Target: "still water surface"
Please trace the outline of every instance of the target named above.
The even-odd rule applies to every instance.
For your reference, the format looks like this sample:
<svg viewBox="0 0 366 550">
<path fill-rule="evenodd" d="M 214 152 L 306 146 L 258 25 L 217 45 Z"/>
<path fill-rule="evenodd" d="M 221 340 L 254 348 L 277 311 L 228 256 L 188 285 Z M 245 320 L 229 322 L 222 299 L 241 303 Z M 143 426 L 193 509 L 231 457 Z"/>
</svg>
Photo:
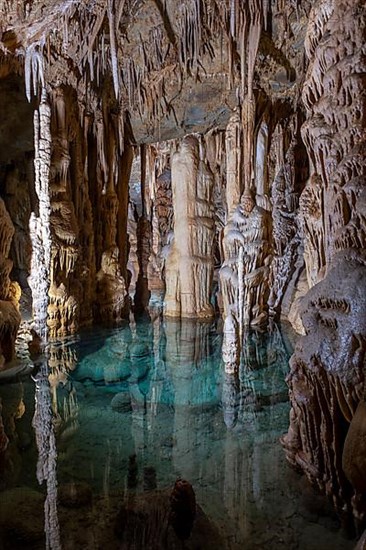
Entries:
<svg viewBox="0 0 366 550">
<path fill-rule="evenodd" d="M 47 492 L 46 529 L 50 546 L 57 546 L 59 540 L 65 549 L 92 548 L 197 548 L 334 550 L 353 548 L 327 502 L 313 491 L 303 479 L 287 465 L 279 440 L 288 428 L 289 403 L 285 380 L 291 350 L 287 338 L 275 324 L 269 333 L 247 333 L 239 372 L 235 375 L 225 374 L 221 359 L 222 334 L 218 323 L 176 322 L 156 318 L 153 322 L 141 321 L 115 329 L 92 329 L 75 339 L 50 345 L 48 362 L 49 376 L 36 375 L 19 381 L 0 385 L 4 431 L 9 441 L 6 451 L 0 454 L 0 548 L 44 548 L 46 543 L 43 537 L 43 503 Z M 183 478 L 193 485 L 200 517 L 190 540 L 176 542 L 161 535 L 169 506 L 169 496 L 177 478 Z M 135 510 L 128 517 L 129 523 L 136 521 L 137 528 L 121 533 L 121 508 Z M 40 485 L 36 478 L 37 461 L 48 480 Z M 35 413 L 35 397 L 37 402 L 35 427 L 31 424 Z M 47 398 L 53 421 L 47 416 Z M 58 499 L 54 490 L 57 478 Z M 42 456 L 38 456 L 36 438 Z M 52 443 L 54 433 L 56 449 Z"/>
</svg>

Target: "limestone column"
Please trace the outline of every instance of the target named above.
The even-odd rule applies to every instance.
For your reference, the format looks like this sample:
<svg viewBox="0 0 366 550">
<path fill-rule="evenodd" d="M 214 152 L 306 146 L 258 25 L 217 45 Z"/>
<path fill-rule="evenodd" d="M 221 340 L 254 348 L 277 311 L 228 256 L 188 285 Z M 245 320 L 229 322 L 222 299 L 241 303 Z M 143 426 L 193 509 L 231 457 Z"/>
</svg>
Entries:
<svg viewBox="0 0 366 550">
<path fill-rule="evenodd" d="M 51 134 L 50 125 L 51 113 L 44 89 L 40 105 L 34 116 L 35 160 L 35 189 L 39 200 L 38 215 L 33 212 L 30 221 L 30 229 L 32 249 L 31 274 L 29 280 L 33 298 L 33 311 L 35 328 L 46 345 L 48 338 L 47 311 L 50 282 L 51 254 L 51 236 L 50 223 L 51 209 L 49 183 L 51 159 Z M 35 412 L 32 424 L 35 430 L 38 453 L 37 470 L 37 478 L 40 484 L 46 482 L 47 492 L 44 506 L 45 518 L 46 548 L 54 550 L 61 548 L 60 535 L 57 508 L 57 490 L 56 467 L 57 454 L 55 437 L 52 420 L 53 420 L 50 387 L 48 378 L 49 370 L 47 356 L 41 363 L 35 380 L 36 384 L 36 401 Z"/>
<path fill-rule="evenodd" d="M 213 253 L 214 223 L 212 203 L 213 175 L 204 160 L 199 156 L 199 143 L 197 137 L 191 135 L 183 139 L 172 159 L 172 188 L 174 215 L 174 239 L 166 263 L 166 280 L 165 315 L 173 317 L 187 317 L 206 318 L 213 316 L 213 309 L 210 303 L 210 297 L 213 274 Z"/>
</svg>

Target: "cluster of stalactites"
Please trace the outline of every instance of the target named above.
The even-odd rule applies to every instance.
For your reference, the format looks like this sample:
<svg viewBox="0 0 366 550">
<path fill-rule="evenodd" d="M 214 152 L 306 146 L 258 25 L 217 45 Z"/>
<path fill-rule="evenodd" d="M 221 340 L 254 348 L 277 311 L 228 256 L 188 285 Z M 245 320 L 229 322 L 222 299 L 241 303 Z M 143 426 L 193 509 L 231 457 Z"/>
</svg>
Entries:
<svg viewBox="0 0 366 550">
<path fill-rule="evenodd" d="M 54 85 L 56 77 L 52 68 L 55 58 L 68 60 L 74 67 L 74 72 L 67 68 L 60 80 L 85 94 L 90 87 L 90 83 L 99 87 L 106 75 L 111 75 L 115 99 L 119 105 L 128 105 L 130 110 L 136 110 L 152 123 L 163 116 L 169 116 L 173 110 L 166 89 L 172 77 L 180 79 L 189 76 L 199 78 L 206 72 L 201 61 L 206 54 L 212 59 L 215 55 L 215 43 L 219 38 L 229 50 L 228 88 L 237 88 L 238 99 L 242 104 L 246 95 L 252 99 L 254 67 L 261 31 L 267 27 L 269 0 L 250 0 L 246 3 L 230 0 L 224 2 L 191 0 L 178 5 L 164 4 L 164 13 L 160 13 L 160 23 L 154 26 L 148 37 L 141 38 L 137 57 L 129 53 L 126 37 L 137 7 L 127 0 L 99 0 L 93 3 L 65 2 L 56 8 L 44 7 L 42 19 L 37 12 L 37 6 L 28 5 L 27 13 L 19 13 L 19 9 L 14 7 L 20 22 L 20 35 L 27 20 L 33 24 L 27 28 L 27 39 L 18 49 L 16 54 L 24 56 L 26 94 L 29 101 L 48 85 Z M 5 10 L 4 21 L 11 20 L 11 9 Z M 82 75 L 84 84 L 81 88 L 75 73 Z M 240 71 L 238 71 L 235 60 L 236 55 L 240 60 Z M 249 103 L 245 109 L 250 110 Z"/>
</svg>

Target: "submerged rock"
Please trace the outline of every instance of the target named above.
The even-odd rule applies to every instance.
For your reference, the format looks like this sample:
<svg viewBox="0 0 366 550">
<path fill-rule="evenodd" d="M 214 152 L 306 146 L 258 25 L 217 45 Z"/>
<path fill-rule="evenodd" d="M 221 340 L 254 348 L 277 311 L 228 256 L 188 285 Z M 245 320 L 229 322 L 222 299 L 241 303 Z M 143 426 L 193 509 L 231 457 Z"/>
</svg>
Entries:
<svg viewBox="0 0 366 550">
<path fill-rule="evenodd" d="M 37 542 L 40 546 L 44 537 L 44 495 L 27 487 L 19 487 L 1 492 L 0 505 L 0 548 L 8 549 L 21 548 L 32 548 Z"/>
<path fill-rule="evenodd" d="M 175 532 L 179 539 L 184 540 L 190 537 L 196 514 L 196 500 L 192 485 L 187 480 L 177 479 L 170 497 L 170 504 L 171 508 L 170 517 L 170 522 L 173 527 Z"/>
<path fill-rule="evenodd" d="M 123 549 L 175 550 L 181 550 L 183 543 L 186 550 L 210 548 L 210 550 L 221 550 L 226 547 L 217 528 L 196 503 L 193 488 L 187 481 L 177 480 L 172 493 L 168 490 L 162 491 L 151 491 L 138 495 L 130 495 L 127 501 L 122 504 L 115 519 L 114 528 L 115 535 L 120 541 L 118 548 Z"/>
<path fill-rule="evenodd" d="M 72 483 L 63 484 L 59 486 L 58 493 L 58 500 L 61 505 L 68 508 L 77 508 L 91 504 L 92 500 L 92 489 L 88 484 L 84 482 L 80 482 L 76 483 L 72 482 Z"/>
<path fill-rule="evenodd" d="M 131 397 L 129 393 L 130 392 L 120 392 L 115 395 L 111 401 L 111 406 L 113 410 L 120 412 L 127 412 L 131 411 Z"/>
</svg>

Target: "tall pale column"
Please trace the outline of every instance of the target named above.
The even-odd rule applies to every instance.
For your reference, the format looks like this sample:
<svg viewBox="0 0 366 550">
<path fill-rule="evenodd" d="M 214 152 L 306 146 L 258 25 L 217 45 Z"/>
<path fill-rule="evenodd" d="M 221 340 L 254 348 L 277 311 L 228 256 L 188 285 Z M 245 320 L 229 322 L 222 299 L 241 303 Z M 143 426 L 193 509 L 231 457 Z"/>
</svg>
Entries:
<svg viewBox="0 0 366 550">
<path fill-rule="evenodd" d="M 213 309 L 210 303 L 210 299 L 213 271 L 213 254 L 214 222 L 212 200 L 213 182 L 213 176 L 205 161 L 199 156 L 199 142 L 195 136 L 187 136 L 181 143 L 172 158 L 172 188 L 174 215 L 174 239 L 166 261 L 166 282 L 165 315 L 173 317 L 189 317 L 204 318 L 213 316 Z"/>
</svg>

